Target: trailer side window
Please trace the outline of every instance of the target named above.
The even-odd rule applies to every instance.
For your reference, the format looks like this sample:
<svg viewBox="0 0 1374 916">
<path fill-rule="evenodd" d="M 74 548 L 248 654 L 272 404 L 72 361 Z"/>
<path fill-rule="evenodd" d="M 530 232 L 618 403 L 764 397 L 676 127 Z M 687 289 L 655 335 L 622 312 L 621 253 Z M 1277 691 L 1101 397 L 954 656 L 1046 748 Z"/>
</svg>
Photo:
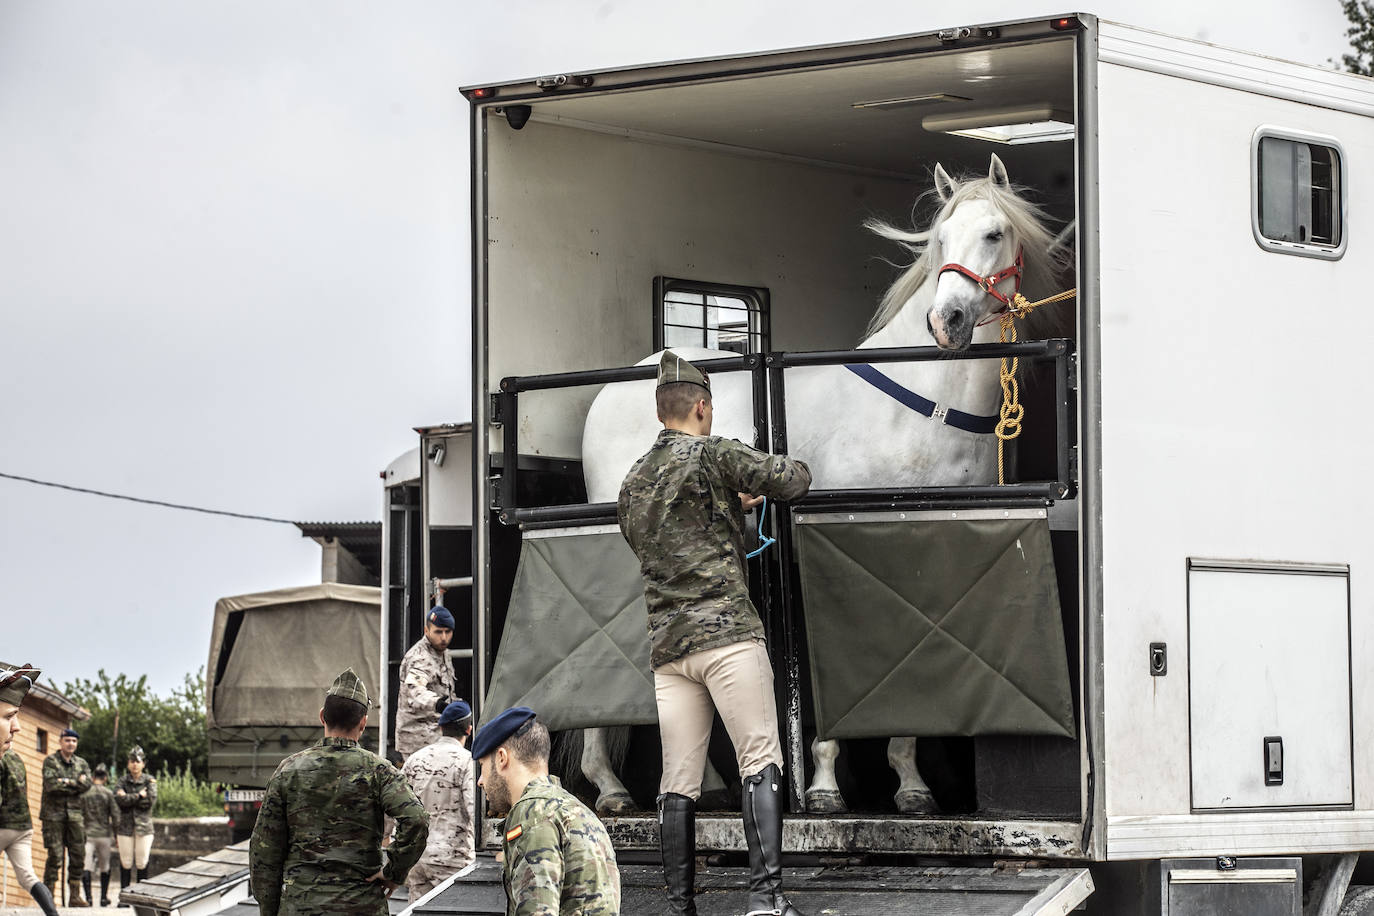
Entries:
<svg viewBox="0 0 1374 916">
<path fill-rule="evenodd" d="M 770 346 L 768 312 L 768 289 L 678 279 L 660 276 L 654 278 L 654 350 L 678 346 L 727 350 L 741 353 L 766 352 Z"/>
<path fill-rule="evenodd" d="M 1265 127 L 1256 132 L 1252 148 L 1252 222 L 1256 240 L 1265 250 L 1323 258 L 1339 258 L 1344 252 L 1344 198 L 1345 170 L 1343 150 L 1334 139 Z"/>
</svg>

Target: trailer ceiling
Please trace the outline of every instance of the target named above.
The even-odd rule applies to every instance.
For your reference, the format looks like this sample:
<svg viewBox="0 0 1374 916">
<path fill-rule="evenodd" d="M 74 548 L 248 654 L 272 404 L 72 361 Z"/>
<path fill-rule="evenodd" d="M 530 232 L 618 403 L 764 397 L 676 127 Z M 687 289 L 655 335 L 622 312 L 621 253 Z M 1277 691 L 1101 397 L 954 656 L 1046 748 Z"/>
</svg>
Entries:
<svg viewBox="0 0 1374 916">
<path fill-rule="evenodd" d="M 981 161 L 992 151 L 1030 167 L 1049 161 L 1064 145 L 1054 142 L 1013 146 L 924 130 L 923 116 L 1045 106 L 1070 114 L 1074 111 L 1073 38 L 1067 37 L 1009 45 L 997 45 L 860 63 L 612 92 L 558 96 L 533 101 L 533 118 L 648 138 L 715 144 L 751 152 L 797 157 L 859 170 L 923 178 L 936 160 L 951 163 Z M 930 101 L 884 107 L 855 108 L 855 103 L 936 95 L 963 97 L 954 101 Z"/>
</svg>

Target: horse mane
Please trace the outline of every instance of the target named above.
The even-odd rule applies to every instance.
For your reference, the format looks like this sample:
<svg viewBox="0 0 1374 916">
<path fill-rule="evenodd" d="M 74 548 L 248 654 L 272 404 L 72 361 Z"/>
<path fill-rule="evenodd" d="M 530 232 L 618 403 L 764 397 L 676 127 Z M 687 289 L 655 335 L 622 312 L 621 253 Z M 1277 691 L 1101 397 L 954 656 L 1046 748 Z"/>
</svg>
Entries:
<svg viewBox="0 0 1374 916">
<path fill-rule="evenodd" d="M 865 220 L 864 227 L 880 236 L 897 242 L 915 257 L 886 291 L 864 334 L 865 340 L 887 325 L 927 281 L 931 280 L 945 261 L 938 233 L 944 221 L 959 205 L 970 200 L 987 200 L 1003 215 L 1022 246 L 1025 263 L 1021 290 L 1031 301 L 1054 294 L 1064 288 L 1063 279 L 1073 272 L 1073 250 L 1047 227 L 1051 218 L 1040 206 L 1025 198 L 1029 189 L 1023 186 L 997 184 L 989 176 L 961 181 L 925 231 L 908 231 L 877 219 Z M 1021 323 L 1024 338 L 1041 338 L 1071 335 L 1073 326 L 1072 308 L 1061 305 L 1041 308 L 1030 313 Z M 937 192 L 932 188 L 916 200 L 916 208 Z"/>
</svg>

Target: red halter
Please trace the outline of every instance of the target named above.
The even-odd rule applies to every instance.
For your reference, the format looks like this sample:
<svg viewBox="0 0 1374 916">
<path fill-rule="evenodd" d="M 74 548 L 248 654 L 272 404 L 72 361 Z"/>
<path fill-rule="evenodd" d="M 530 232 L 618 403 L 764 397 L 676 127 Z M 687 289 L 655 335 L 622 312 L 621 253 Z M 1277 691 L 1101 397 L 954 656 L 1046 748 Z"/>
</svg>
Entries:
<svg viewBox="0 0 1374 916">
<path fill-rule="evenodd" d="M 980 289 L 1002 303 L 1002 307 L 978 325 L 989 323 L 1012 306 L 1012 299 L 995 288 L 997 284 L 1008 278 L 1015 277 L 1015 295 L 1020 293 L 1024 263 L 1022 247 L 1018 247 L 1014 263 L 1006 269 L 984 277 L 959 264 L 951 262 L 942 266 L 937 275 L 949 271 L 957 272 L 974 281 Z"/>
</svg>

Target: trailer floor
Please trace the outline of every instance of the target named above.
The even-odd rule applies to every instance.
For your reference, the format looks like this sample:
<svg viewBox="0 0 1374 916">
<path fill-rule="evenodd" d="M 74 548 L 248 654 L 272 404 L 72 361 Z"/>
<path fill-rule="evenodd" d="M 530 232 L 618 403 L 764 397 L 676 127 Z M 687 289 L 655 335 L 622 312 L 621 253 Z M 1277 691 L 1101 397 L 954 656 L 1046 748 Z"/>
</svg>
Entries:
<svg viewBox="0 0 1374 916">
<path fill-rule="evenodd" d="M 1044 896 L 1051 884 L 1073 869 L 1022 869 L 858 866 L 791 868 L 784 873 L 785 887 L 792 902 L 808 916 L 871 916 L 875 914 L 962 914 L 966 916 L 999 916 L 1024 912 L 1029 901 Z M 464 914 L 505 914 L 506 904 L 500 863 L 482 856 L 473 871 L 414 910 L 414 914 Z M 696 902 L 699 916 L 736 916 L 746 910 L 748 869 L 741 867 L 713 867 L 698 870 Z M 623 916 L 659 916 L 668 910 L 660 866 L 627 864 L 620 866 Z"/>
</svg>

